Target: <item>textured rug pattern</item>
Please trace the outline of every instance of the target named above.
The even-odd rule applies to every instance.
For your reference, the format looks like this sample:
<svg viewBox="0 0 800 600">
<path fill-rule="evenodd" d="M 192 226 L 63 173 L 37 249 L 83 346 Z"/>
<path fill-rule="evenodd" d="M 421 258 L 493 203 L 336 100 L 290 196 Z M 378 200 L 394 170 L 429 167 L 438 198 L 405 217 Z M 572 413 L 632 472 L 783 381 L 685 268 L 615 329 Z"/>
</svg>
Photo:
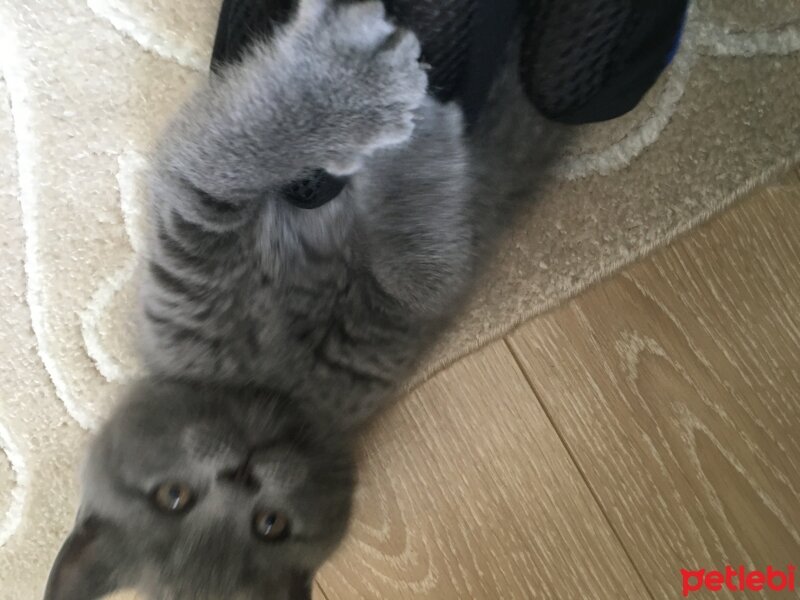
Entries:
<svg viewBox="0 0 800 600">
<path fill-rule="evenodd" d="M 39 598 L 51 559 L 75 512 L 77 463 L 88 432 L 108 411 L 120 383 L 136 371 L 129 314 L 133 298 L 133 272 L 141 237 L 142 177 L 153 138 L 180 99 L 205 74 L 219 0 L 0 0 L 0 268 L 0 600 Z M 684 45 L 671 69 L 635 112 L 613 123 L 583 128 L 576 145 L 560 159 L 555 177 L 508 236 L 466 319 L 436 354 L 431 368 L 454 359 L 704 220 L 775 169 L 797 159 L 800 148 L 800 3 L 794 0 L 704 0 L 694 5 Z"/>
</svg>

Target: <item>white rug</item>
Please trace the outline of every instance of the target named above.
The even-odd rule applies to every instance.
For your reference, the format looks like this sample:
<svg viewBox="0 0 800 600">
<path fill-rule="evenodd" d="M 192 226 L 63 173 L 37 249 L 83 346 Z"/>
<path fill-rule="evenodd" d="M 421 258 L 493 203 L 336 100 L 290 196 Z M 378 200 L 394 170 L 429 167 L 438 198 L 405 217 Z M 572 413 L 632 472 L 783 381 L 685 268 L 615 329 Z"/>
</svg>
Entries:
<svg viewBox="0 0 800 600">
<path fill-rule="evenodd" d="M 0 0 L 0 274 L 0 600 L 39 598 L 51 562 L 72 521 L 76 500 L 75 471 L 87 433 L 108 410 L 120 382 L 136 370 L 128 312 L 132 301 L 131 275 L 140 238 L 141 176 L 154 135 L 193 83 L 205 76 L 219 0 Z M 800 144 L 800 36 L 797 25 L 800 5 L 796 0 L 707 0 L 696 4 L 686 43 L 669 73 L 636 112 L 614 123 L 586 128 L 573 155 L 564 157 L 547 193 L 512 233 L 470 315 L 437 356 L 439 365 L 486 341 L 699 222 L 732 201 L 738 193 L 780 165 L 796 159 Z"/>
</svg>

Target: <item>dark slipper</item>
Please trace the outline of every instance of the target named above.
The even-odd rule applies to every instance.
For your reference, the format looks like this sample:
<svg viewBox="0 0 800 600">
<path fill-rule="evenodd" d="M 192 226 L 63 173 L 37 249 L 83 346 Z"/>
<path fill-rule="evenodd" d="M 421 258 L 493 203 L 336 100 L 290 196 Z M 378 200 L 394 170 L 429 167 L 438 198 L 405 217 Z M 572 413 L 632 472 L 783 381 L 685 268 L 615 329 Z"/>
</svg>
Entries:
<svg viewBox="0 0 800 600">
<path fill-rule="evenodd" d="M 524 89 L 529 99 L 545 117 L 564 123 L 577 124 L 603 121 L 618 117 L 634 108 L 670 62 L 680 41 L 688 0 L 539 0 L 529 2 L 525 18 L 520 70 Z"/>
<path fill-rule="evenodd" d="M 519 68 L 523 87 L 531 103 L 546 117 L 563 123 L 576 124 L 614 119 L 634 108 L 668 65 L 680 40 L 688 0 L 384 0 L 388 12 L 398 23 L 416 32 L 422 44 L 422 60 L 429 65 L 430 92 L 441 101 L 457 101 L 463 108 L 468 128 L 480 117 L 492 85 L 505 59 L 508 43 L 519 23 L 524 30 Z M 211 68 L 217 70 L 226 63 L 237 60 L 254 40 L 269 38 L 276 25 L 289 20 L 299 0 L 223 0 Z M 338 197 L 348 180 L 334 176 L 321 169 L 314 169 L 307 178 L 287 185 L 282 192 L 287 201 L 300 208 L 315 209 Z"/>
</svg>

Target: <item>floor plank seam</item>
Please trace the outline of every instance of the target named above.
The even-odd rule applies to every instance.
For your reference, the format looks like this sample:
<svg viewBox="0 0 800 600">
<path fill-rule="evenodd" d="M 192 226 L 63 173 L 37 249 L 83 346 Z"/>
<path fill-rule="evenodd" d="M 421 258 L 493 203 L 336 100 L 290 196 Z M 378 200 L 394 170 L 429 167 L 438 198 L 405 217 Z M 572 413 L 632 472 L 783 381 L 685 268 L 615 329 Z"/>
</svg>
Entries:
<svg viewBox="0 0 800 600">
<path fill-rule="evenodd" d="M 524 368 L 521 360 L 507 336 L 503 336 L 503 342 L 511 355 L 517 368 L 524 378 L 534 397 L 541 407 L 545 415 L 584 483 L 613 535 L 640 581 L 647 592 L 651 600 L 656 600 L 654 593 L 628 550 L 610 519 L 593 487 L 556 423 L 550 411 L 541 398 L 540 394 Z"/>
<path fill-rule="evenodd" d="M 329 600 L 329 597 L 325 591 L 324 588 L 321 583 L 317 580 L 315 580 L 315 586 L 319 591 L 322 597 L 322 599 L 320 600 Z"/>
</svg>

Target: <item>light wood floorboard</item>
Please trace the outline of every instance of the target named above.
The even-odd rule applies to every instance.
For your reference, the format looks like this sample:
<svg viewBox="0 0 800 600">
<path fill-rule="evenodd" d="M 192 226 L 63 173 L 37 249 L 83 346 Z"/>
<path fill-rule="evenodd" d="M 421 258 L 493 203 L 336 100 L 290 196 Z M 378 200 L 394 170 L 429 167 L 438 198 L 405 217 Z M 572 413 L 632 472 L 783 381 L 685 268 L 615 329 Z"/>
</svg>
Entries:
<svg viewBox="0 0 800 600">
<path fill-rule="evenodd" d="M 368 454 L 351 537 L 332 564 L 323 571 L 319 581 L 329 600 L 346 600 L 388 598 L 444 600 L 474 599 L 594 598 L 643 599 L 647 593 L 503 340 L 473 355 L 428 382 L 382 421 L 366 445 Z"/>
<path fill-rule="evenodd" d="M 677 597 L 680 568 L 719 568 L 729 564 L 753 567 L 782 566 L 800 561 L 800 187 L 788 179 L 782 184 L 770 186 L 722 217 L 549 315 L 531 322 L 508 339 L 533 388 L 654 597 Z M 731 598 L 743 596 L 723 591 L 706 597 Z"/>
</svg>

